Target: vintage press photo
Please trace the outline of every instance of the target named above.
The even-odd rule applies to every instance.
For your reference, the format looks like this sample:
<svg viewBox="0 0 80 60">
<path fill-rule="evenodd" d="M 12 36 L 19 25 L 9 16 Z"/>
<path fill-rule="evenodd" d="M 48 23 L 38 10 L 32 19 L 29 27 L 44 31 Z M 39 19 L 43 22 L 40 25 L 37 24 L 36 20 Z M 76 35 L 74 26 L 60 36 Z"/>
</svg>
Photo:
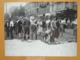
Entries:
<svg viewBox="0 0 80 60">
<path fill-rule="evenodd" d="M 4 39 L 5 45 L 5 56 L 77 56 L 77 2 L 5 2 L 4 5 L 4 29 L 5 35 L 4 33 L 5 41 Z"/>
</svg>

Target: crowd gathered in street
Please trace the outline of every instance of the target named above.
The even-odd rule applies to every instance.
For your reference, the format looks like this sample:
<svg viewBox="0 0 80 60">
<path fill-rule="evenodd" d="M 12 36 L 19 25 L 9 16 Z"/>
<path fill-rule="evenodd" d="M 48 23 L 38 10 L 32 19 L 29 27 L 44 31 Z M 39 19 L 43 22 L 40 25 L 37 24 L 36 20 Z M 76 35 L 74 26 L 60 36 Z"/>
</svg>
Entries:
<svg viewBox="0 0 80 60">
<path fill-rule="evenodd" d="M 55 38 L 59 38 L 57 37 L 62 36 L 65 35 L 62 33 L 65 33 L 65 29 L 72 29 L 73 30 L 73 34 L 75 37 L 75 41 L 77 38 L 77 22 L 76 24 L 77 20 L 76 16 L 74 20 L 70 20 L 69 18 L 59 18 L 61 17 L 57 18 L 52 16 L 49 16 L 46 20 L 46 18 L 43 18 L 31 16 L 30 17 L 24 16 L 20 16 L 16 19 L 18 20 L 15 20 L 11 18 L 8 19 L 10 20 L 6 20 L 5 25 L 5 39 L 8 40 L 6 39 L 11 39 L 11 40 L 15 38 L 16 35 L 17 39 L 22 39 L 22 41 L 26 41 L 30 39 L 31 40 L 37 40 L 46 41 L 48 38 L 48 43 L 51 43 L 55 41 Z M 42 16 L 44 17 L 44 15 Z"/>
</svg>

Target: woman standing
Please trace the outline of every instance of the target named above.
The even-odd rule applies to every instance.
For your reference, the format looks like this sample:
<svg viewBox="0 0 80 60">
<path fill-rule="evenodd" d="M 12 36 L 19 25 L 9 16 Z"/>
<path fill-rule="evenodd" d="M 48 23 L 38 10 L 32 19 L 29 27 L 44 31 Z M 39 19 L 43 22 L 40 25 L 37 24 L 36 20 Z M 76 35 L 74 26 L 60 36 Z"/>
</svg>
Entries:
<svg viewBox="0 0 80 60">
<path fill-rule="evenodd" d="M 39 19 L 37 23 L 38 27 L 37 33 L 38 37 L 38 39 L 41 39 L 42 31 L 42 21 Z"/>
<path fill-rule="evenodd" d="M 31 33 L 31 38 L 32 40 L 37 39 L 37 24 L 35 19 L 34 18 L 30 20 L 31 25 L 30 28 L 31 32 L 30 35 Z"/>
</svg>

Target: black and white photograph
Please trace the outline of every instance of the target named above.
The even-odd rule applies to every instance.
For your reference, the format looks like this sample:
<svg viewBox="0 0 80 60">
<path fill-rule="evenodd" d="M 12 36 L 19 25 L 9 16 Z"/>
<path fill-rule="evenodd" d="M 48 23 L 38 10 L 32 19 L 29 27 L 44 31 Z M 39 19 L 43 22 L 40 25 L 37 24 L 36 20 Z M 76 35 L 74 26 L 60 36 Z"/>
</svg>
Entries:
<svg viewBox="0 0 80 60">
<path fill-rule="evenodd" d="M 5 2 L 4 5 L 4 35 L 5 35 L 4 37 L 5 41 L 4 39 L 5 56 L 77 56 L 77 2 Z"/>
</svg>

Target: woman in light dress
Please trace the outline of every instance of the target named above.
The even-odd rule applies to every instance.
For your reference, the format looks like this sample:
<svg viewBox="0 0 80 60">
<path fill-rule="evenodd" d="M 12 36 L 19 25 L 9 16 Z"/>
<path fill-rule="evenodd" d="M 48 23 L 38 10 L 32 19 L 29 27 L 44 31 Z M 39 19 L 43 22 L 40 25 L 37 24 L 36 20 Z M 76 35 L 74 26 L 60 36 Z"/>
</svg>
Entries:
<svg viewBox="0 0 80 60">
<path fill-rule="evenodd" d="M 37 23 L 38 27 L 37 31 L 38 39 L 42 40 L 42 31 L 43 33 L 42 25 L 42 21 L 39 19 Z"/>
</svg>

